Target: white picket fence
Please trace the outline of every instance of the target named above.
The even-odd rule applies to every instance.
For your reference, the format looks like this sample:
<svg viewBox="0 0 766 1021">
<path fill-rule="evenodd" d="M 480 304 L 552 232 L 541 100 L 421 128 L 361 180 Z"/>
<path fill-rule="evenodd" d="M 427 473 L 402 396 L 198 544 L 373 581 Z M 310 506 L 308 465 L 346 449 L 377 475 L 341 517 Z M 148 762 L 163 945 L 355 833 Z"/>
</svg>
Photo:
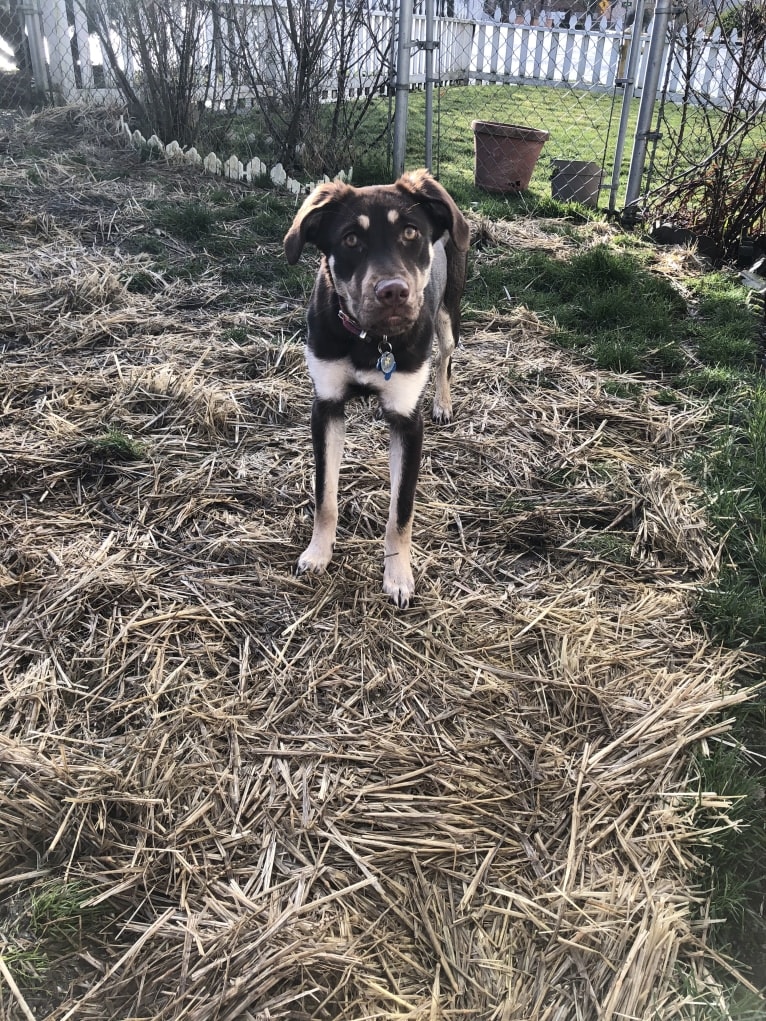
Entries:
<svg viewBox="0 0 766 1021">
<path fill-rule="evenodd" d="M 629 36 L 621 24 L 586 17 L 579 28 L 577 16 L 544 11 L 538 18 L 512 11 L 508 22 L 444 17 L 436 18 L 436 73 L 440 83 L 509 83 L 567 87 L 611 91 L 623 74 Z M 89 33 L 83 7 L 74 2 L 74 24 L 68 24 L 65 0 L 32 0 L 26 20 L 32 55 L 47 66 L 34 68 L 38 80 L 47 82 L 68 103 L 83 98 L 99 101 L 120 98 L 103 60 L 98 38 Z M 715 103 L 725 103 L 736 71 L 737 36 L 723 37 L 718 29 L 709 36 L 700 31 L 674 48 L 659 81 L 668 83 L 667 98 L 685 101 L 698 94 Z M 246 12 L 248 60 L 263 64 L 268 61 L 270 3 L 236 4 L 237 12 Z M 217 102 L 238 106 L 248 106 L 255 98 L 237 76 L 236 63 L 224 58 L 215 68 Z M 377 79 L 374 50 L 367 39 L 359 39 L 359 57 L 349 89 L 352 94 L 367 91 Z M 130 77 L 140 72 L 140 62 L 118 35 L 111 37 L 122 68 Z M 384 40 L 393 29 L 393 11 L 376 12 L 365 31 Z M 411 56 L 411 86 L 417 88 L 426 80 L 426 53 L 416 47 Z M 766 85 L 766 68 L 762 59 L 759 67 L 752 68 L 752 98 L 759 96 Z M 634 88 L 637 96 L 642 90 L 648 48 L 645 44 Z M 412 38 L 425 39 L 425 17 L 415 14 Z M 215 28 L 211 14 L 205 57 L 213 53 Z M 79 62 L 75 66 L 71 40 L 75 36 Z M 106 75 L 106 87 L 97 87 L 99 72 Z M 332 67 L 332 54 L 327 55 L 328 67 Z M 34 33 L 40 36 L 35 46 Z M 649 31 L 642 36 L 647 43 Z"/>
</svg>

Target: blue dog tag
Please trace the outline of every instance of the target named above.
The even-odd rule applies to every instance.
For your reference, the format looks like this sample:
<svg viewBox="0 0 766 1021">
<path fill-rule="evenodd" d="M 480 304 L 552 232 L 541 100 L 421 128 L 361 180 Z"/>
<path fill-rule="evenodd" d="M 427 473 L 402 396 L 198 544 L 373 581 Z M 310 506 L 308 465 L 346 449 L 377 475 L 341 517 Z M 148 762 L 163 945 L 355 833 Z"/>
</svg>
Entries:
<svg viewBox="0 0 766 1021">
<path fill-rule="evenodd" d="M 383 373 L 386 381 L 390 379 L 397 366 L 393 353 L 389 345 L 388 349 L 379 349 L 380 355 L 377 363 L 376 368 Z"/>
</svg>

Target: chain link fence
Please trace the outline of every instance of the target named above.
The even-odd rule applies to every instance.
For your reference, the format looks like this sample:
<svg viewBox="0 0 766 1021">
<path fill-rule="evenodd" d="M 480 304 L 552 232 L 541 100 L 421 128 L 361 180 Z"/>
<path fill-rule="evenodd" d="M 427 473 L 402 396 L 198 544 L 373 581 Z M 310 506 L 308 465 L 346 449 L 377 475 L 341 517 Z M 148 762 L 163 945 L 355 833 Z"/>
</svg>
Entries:
<svg viewBox="0 0 766 1021">
<path fill-rule="evenodd" d="M 433 149 L 435 170 L 448 178 L 454 172 L 465 175 L 465 164 L 474 160 L 474 182 L 491 193 L 510 194 L 528 190 L 595 206 L 601 204 L 613 165 L 614 132 L 619 121 L 623 70 L 631 31 L 619 6 L 598 17 L 582 12 L 541 12 L 509 8 L 489 15 L 472 7 L 473 19 L 445 19 L 439 23 Z M 424 16 L 416 16 L 413 27 L 416 47 L 425 34 Z M 411 133 L 408 139 L 409 151 L 417 150 L 417 140 Z"/>
<path fill-rule="evenodd" d="M 484 0 L 419 0 L 412 6 L 385 0 L 355 0 L 326 4 L 308 0 L 212 4 L 205 0 L 156 4 L 139 0 L 0 0 L 0 109 L 29 111 L 45 103 L 114 102 L 125 111 L 125 123 L 164 151 L 205 164 L 210 170 L 251 179 L 267 174 L 296 188 L 316 177 L 368 164 L 371 173 L 393 174 L 402 166 L 428 165 L 456 191 L 475 185 L 490 193 L 569 201 L 645 219 L 670 220 L 698 234 L 712 235 L 718 250 L 728 255 L 745 239 L 757 245 L 763 232 L 766 16 L 764 0 L 748 0 L 733 9 L 727 0 L 696 1 L 672 12 L 647 0 L 546 11 L 534 0 L 525 8 Z"/>
<path fill-rule="evenodd" d="M 725 0 L 660 9 L 638 0 L 630 7 L 602 4 L 600 12 L 586 13 L 507 8 L 472 18 L 437 20 L 433 139 L 424 145 L 418 140 L 420 101 L 415 97 L 407 140 L 408 158 L 432 146 L 434 165 L 448 183 L 460 187 L 469 157 L 474 156 L 474 183 L 500 194 L 524 192 L 606 209 L 631 221 L 669 218 L 716 237 L 716 251 L 730 256 L 737 237 L 763 237 L 763 168 L 766 85 L 766 6 L 762 0 L 747 0 L 735 8 Z M 412 47 L 417 52 L 426 46 L 425 15 L 414 16 Z M 717 194 L 715 184 L 722 190 L 735 167 L 740 185 L 725 203 Z M 720 238 L 723 211 L 730 224 Z"/>
<path fill-rule="evenodd" d="M 720 2 L 703 13 L 686 10 L 678 14 L 669 27 L 663 74 L 649 143 L 644 203 L 647 219 L 666 232 L 671 224 L 670 240 L 695 240 L 706 253 L 717 259 L 737 260 L 744 268 L 766 257 L 766 5 L 761 0 L 734 6 Z"/>
</svg>

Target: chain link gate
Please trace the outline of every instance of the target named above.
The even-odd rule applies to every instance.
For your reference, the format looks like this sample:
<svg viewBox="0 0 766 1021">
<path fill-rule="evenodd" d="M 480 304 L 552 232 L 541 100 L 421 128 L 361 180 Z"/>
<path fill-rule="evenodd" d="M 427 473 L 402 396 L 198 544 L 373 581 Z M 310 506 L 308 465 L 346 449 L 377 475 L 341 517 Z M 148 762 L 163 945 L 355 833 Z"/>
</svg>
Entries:
<svg viewBox="0 0 766 1021">
<path fill-rule="evenodd" d="M 546 196 L 615 209 L 618 196 L 624 198 L 626 184 L 622 156 L 628 131 L 635 125 L 637 109 L 633 97 L 641 92 L 635 76 L 646 73 L 640 59 L 649 36 L 640 31 L 631 51 L 634 19 L 616 20 L 620 11 L 613 9 L 597 18 L 584 15 L 507 10 L 504 20 L 436 17 L 434 30 L 428 30 L 429 12 L 425 10 L 413 18 L 408 88 L 423 88 L 425 99 L 411 94 L 409 108 L 425 107 L 425 161 L 432 152 L 431 167 L 449 188 L 464 182 L 466 164 L 473 162 L 474 183 L 500 195 L 529 191 L 539 198 Z M 399 170 L 404 163 L 401 139 L 394 131 L 394 167 Z M 433 81 L 429 83 L 426 62 L 430 36 L 434 36 Z M 434 91 L 433 120 L 427 116 L 429 84 Z M 410 127 L 408 141 L 415 162 L 418 145 Z M 464 4 L 463 15 L 476 14 L 476 4 Z M 404 90 L 400 79 L 397 90 L 397 104 Z M 399 52 L 407 48 L 400 31 Z"/>
<path fill-rule="evenodd" d="M 425 105 L 425 144 L 419 144 L 414 127 L 394 133 L 394 168 L 402 169 L 408 145 L 411 162 L 424 158 L 449 187 L 464 183 L 466 165 L 474 160 L 474 183 L 504 195 L 528 190 L 537 200 L 546 196 L 606 209 L 630 224 L 654 215 L 666 190 L 696 167 L 708 167 L 718 154 L 715 145 L 705 149 L 703 134 L 712 110 L 736 118 L 744 109 L 756 140 L 763 137 L 766 30 L 758 31 L 752 19 L 738 32 L 727 25 L 725 0 L 675 7 L 638 0 L 630 6 L 602 3 L 598 15 L 539 11 L 539 5 L 520 11 L 506 5 L 487 16 L 484 4 L 455 2 L 448 17 L 445 4 L 417 3 L 410 26 L 400 12 L 399 54 L 410 52 L 405 78 L 397 81 L 397 106 L 410 90 L 409 106 L 418 112 Z M 679 144 L 695 121 L 693 153 Z M 757 0 L 747 0 L 740 10 L 764 10 Z M 745 133 L 740 124 L 727 127 L 737 138 Z M 433 92 L 433 118 L 428 117 L 429 92 Z M 431 73 L 425 61 L 432 50 Z M 412 89 L 423 89 L 424 100 Z"/>
</svg>

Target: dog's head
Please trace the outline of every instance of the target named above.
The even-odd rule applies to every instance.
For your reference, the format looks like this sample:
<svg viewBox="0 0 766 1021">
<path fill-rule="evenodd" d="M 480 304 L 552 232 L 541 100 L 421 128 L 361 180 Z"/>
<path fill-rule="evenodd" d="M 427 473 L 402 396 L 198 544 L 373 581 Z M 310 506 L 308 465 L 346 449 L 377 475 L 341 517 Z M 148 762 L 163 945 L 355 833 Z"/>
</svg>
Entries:
<svg viewBox="0 0 766 1021">
<path fill-rule="evenodd" d="M 392 185 L 355 188 L 340 182 L 320 184 L 305 200 L 284 240 L 286 258 L 291 265 L 298 261 L 305 244 L 314 244 L 325 256 L 332 283 L 346 312 L 368 331 L 396 335 L 410 328 L 419 317 L 431 271 L 435 244 L 449 238 L 457 250 L 463 253 L 468 250 L 470 238 L 468 223 L 447 191 L 424 169 L 404 175 Z"/>
</svg>

